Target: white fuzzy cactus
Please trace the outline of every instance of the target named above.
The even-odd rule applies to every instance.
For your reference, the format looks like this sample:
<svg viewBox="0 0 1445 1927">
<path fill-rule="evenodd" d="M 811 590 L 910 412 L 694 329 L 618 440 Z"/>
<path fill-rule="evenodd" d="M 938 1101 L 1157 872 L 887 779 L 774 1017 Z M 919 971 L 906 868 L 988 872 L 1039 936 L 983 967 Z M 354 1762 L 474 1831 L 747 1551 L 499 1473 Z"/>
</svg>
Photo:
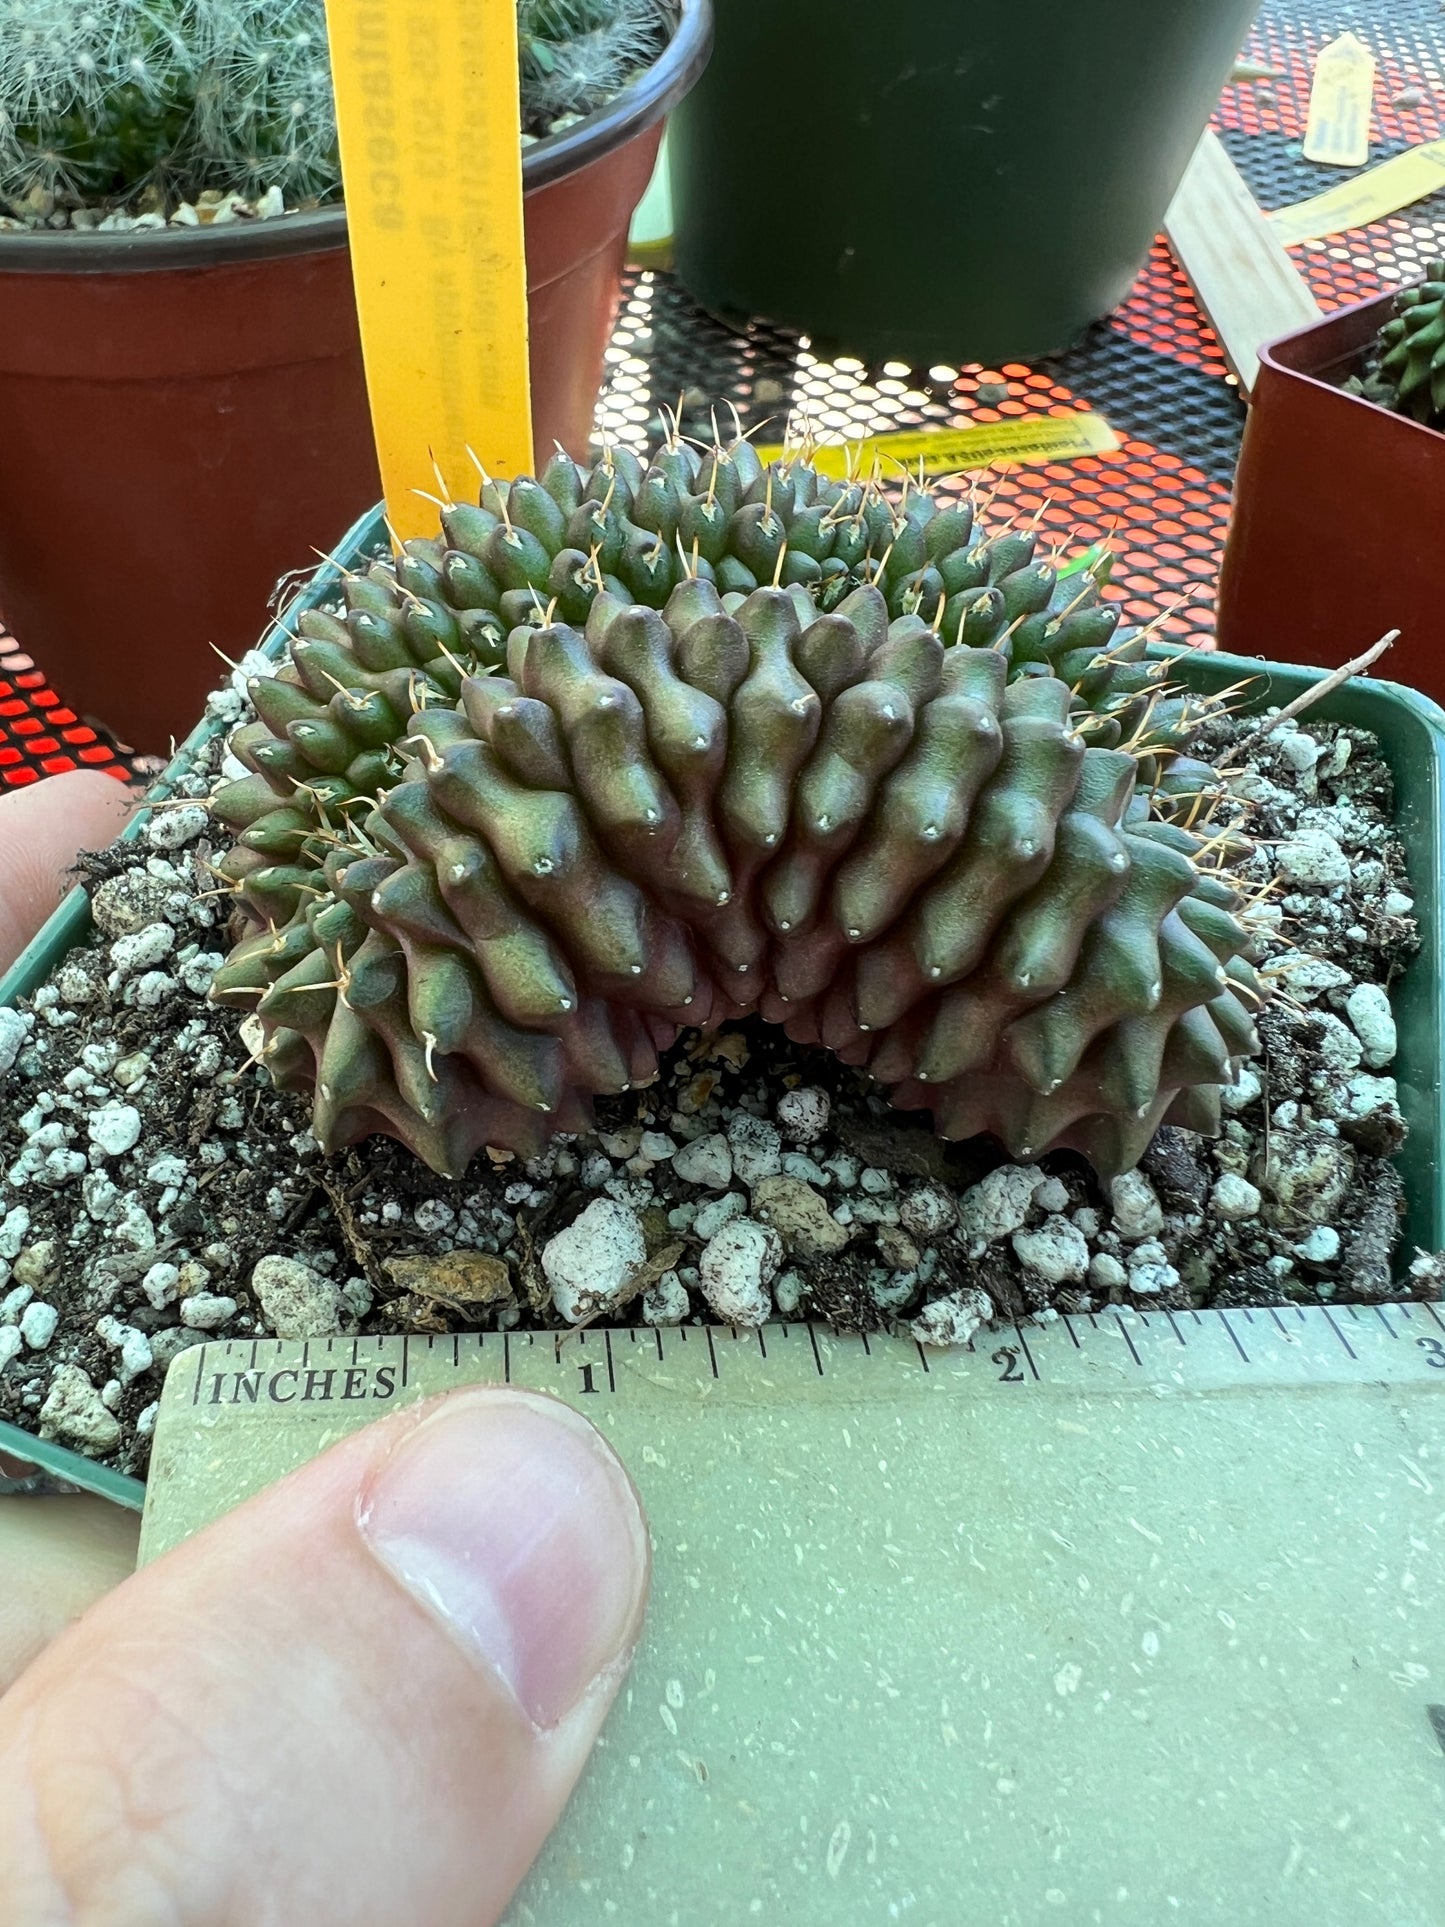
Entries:
<svg viewBox="0 0 1445 1927">
<path fill-rule="evenodd" d="M 279 186 L 288 203 L 328 200 L 341 190 L 323 0 L 0 0 L 0 200 L 42 213 L 49 205 L 124 204 L 150 186 L 170 205 L 210 189 L 256 193 Z M 590 113 L 660 52 L 676 19 L 675 0 L 518 0 L 524 128 L 543 134 L 559 116 Z"/>
</svg>

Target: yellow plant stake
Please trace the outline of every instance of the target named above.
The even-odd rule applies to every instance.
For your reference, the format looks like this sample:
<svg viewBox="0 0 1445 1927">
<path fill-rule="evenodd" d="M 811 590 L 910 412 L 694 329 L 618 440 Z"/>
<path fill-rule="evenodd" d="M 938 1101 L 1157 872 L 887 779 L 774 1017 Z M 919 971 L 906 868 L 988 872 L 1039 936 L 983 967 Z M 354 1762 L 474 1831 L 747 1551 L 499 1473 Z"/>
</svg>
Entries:
<svg viewBox="0 0 1445 1927">
<path fill-rule="evenodd" d="M 507 476 L 531 470 L 532 458 L 515 0 L 410 0 L 405 8 L 383 0 L 328 0 L 327 13 L 351 256 L 373 426 L 390 523 L 400 538 L 433 533 L 436 519 L 414 491 L 434 489 L 437 470 L 449 481 L 471 475 L 470 445 L 492 473 Z"/>
</svg>

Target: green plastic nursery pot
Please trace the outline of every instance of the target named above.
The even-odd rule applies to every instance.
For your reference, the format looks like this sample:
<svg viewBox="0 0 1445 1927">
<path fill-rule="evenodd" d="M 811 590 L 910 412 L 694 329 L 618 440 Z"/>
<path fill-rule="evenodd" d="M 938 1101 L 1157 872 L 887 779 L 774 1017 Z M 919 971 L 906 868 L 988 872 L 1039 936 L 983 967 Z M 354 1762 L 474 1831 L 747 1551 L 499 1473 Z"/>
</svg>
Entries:
<svg viewBox="0 0 1445 1927">
<path fill-rule="evenodd" d="M 1141 267 L 1248 28 L 1258 0 L 971 0 L 903 0 L 715 0 L 717 38 L 707 74 L 674 116 L 669 141 L 678 276 L 701 304 L 732 324 L 758 315 L 810 334 L 816 347 L 911 363 L 1021 360 L 1062 348 L 1121 300 Z"/>
<path fill-rule="evenodd" d="M 315 552 L 380 494 L 342 208 L 200 229 L 0 234 L 0 614 L 74 708 L 140 750 L 164 752 L 189 728 L 216 676 L 211 644 L 235 657 L 254 639 L 258 614 L 283 574 L 310 569 Z M 657 61 L 609 105 L 525 149 L 523 171 L 535 446 L 545 461 L 557 440 L 585 456 L 622 285 L 629 222 L 652 172 L 665 114 L 706 62 L 711 35 L 711 0 L 680 0 L 678 27 Z"/>
<path fill-rule="evenodd" d="M 1322 719 L 1365 728 L 1377 737 L 1396 784 L 1397 815 L 1420 929 L 1421 949 L 1391 993 L 1401 1039 L 1397 1071 L 1400 1106 L 1411 1132 L 1397 1159 L 1409 1202 L 1400 1245 L 1407 1256 L 1417 1245 L 1431 1251 L 1445 1246 L 1445 1091 L 1445 979 L 1445 712 L 1414 690 L 1391 682 L 1363 678 L 1333 692 L 1313 712 Z M 1154 655 L 1174 659 L 1174 677 L 1207 694 L 1249 676 L 1245 705 L 1248 714 L 1288 702 L 1319 680 L 1324 671 L 1218 654 L 1154 649 Z M 37 989 L 91 929 L 88 897 L 77 887 L 0 981 L 0 1005 L 13 1003 Z M 0 1421 L 0 1452 L 12 1452 L 84 1488 L 138 1509 L 143 1501 L 143 1484 Z M 342 568 L 359 568 L 388 544 L 380 509 L 359 521 L 284 614 L 289 628 L 300 611 L 333 599 L 339 592 Z M 208 719 L 195 729 L 149 794 L 156 800 L 170 793 L 192 759 L 224 725 Z M 275 657 L 285 651 L 286 634 L 273 625 L 260 646 Z M 136 837 L 147 819 L 140 812 L 123 834 Z"/>
</svg>

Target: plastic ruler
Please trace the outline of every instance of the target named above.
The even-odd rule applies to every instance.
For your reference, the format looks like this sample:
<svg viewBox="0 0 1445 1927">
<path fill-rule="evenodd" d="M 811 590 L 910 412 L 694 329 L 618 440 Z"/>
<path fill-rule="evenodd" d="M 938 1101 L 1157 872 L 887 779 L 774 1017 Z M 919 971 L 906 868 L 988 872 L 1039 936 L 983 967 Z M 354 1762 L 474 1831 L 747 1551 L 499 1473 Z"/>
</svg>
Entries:
<svg viewBox="0 0 1445 1927">
<path fill-rule="evenodd" d="M 978 1927 L 1178 1922 L 1245 1927 L 1441 1927 L 1445 1893 L 1445 1315 L 1416 1305 L 1145 1314 L 1122 1311 L 986 1333 L 964 1352 L 926 1352 L 902 1338 L 844 1338 L 798 1323 L 745 1334 L 709 1328 L 208 1344 L 176 1359 L 161 1403 L 142 1546 L 147 1559 L 380 1412 L 461 1383 L 508 1380 L 552 1391 L 590 1415 L 625 1458 L 647 1503 L 655 1544 L 655 1586 L 645 1641 L 586 1778 L 508 1918 L 535 1927 L 617 1919 L 637 1927 L 744 1921 Z"/>
</svg>

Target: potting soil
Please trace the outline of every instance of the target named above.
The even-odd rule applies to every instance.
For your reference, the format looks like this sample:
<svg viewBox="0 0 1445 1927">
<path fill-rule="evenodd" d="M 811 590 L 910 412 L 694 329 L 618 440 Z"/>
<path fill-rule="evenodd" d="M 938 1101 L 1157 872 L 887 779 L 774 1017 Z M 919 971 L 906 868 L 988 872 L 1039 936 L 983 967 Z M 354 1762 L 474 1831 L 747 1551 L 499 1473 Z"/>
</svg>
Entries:
<svg viewBox="0 0 1445 1927">
<path fill-rule="evenodd" d="M 944 1144 L 921 1116 L 894 1112 L 863 1075 L 757 1021 L 679 1039 L 651 1086 L 602 1102 L 594 1132 L 557 1139 L 538 1160 L 488 1153 L 450 1182 L 383 1138 L 325 1156 L 310 1133 L 305 1099 L 276 1092 L 251 1055 L 257 1028 L 204 1000 L 227 946 L 227 903 L 210 868 L 226 845 L 203 805 L 225 755 L 218 735 L 173 805 L 156 810 L 142 839 L 84 860 L 96 931 L 18 1011 L 0 1010 L 0 1416 L 134 1473 L 144 1469 L 163 1371 L 177 1352 L 203 1339 L 695 1320 L 739 1324 L 804 1316 L 867 1332 L 901 1324 L 926 1344 L 960 1343 L 994 1319 L 1050 1319 L 1121 1303 L 1148 1309 L 1438 1297 L 1445 1269 L 1433 1254 L 1396 1253 L 1403 1187 L 1391 1159 L 1406 1134 L 1391 1073 L 1396 1043 L 1388 991 L 1417 942 L 1387 771 L 1368 733 L 1305 720 L 1259 740 L 1253 720 L 1221 719 L 1199 738 L 1199 752 L 1229 766 L 1237 819 L 1256 844 L 1241 872 L 1261 892 L 1248 913 L 1274 999 L 1259 1017 L 1262 1052 L 1224 1095 L 1224 1129 L 1215 1141 L 1163 1128 L 1138 1168 L 1105 1186 L 1070 1152 L 1018 1166 L 991 1140 Z M 228 725 L 250 714 L 229 686 L 209 706 Z"/>
</svg>

